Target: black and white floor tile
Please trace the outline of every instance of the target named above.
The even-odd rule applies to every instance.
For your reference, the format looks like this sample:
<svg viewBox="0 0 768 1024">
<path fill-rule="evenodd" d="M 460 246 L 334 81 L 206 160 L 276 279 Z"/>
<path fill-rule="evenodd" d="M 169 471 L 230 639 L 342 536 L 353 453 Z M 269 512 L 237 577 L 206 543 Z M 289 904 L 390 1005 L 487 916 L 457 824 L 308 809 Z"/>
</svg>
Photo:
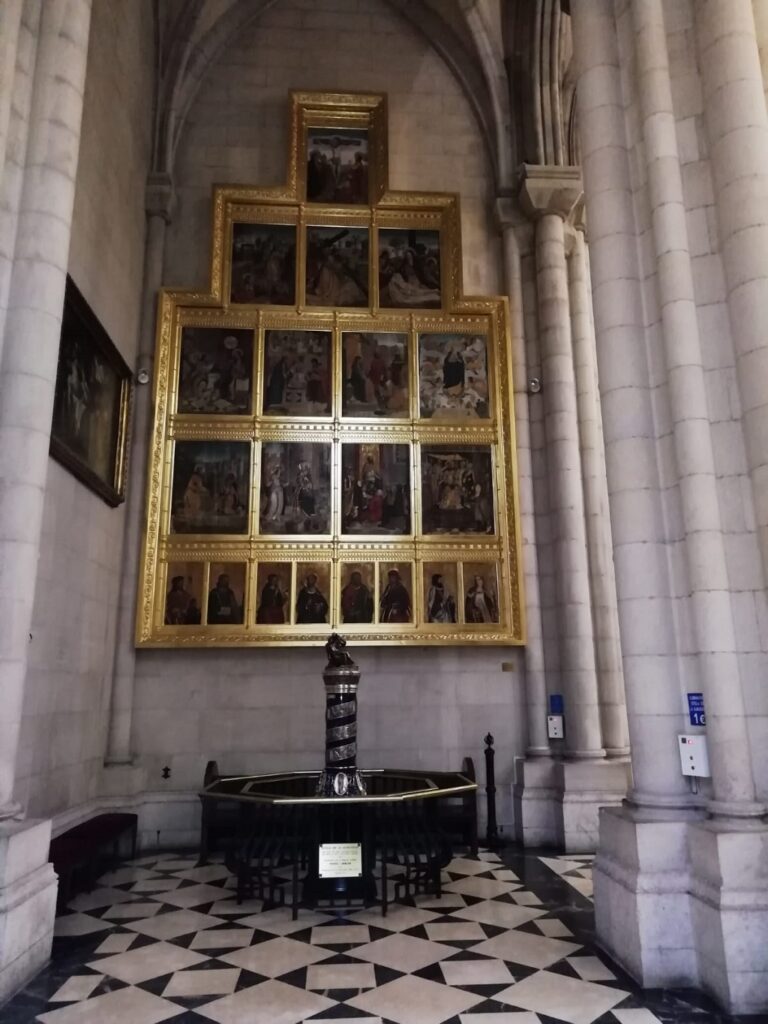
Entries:
<svg viewBox="0 0 768 1024">
<path fill-rule="evenodd" d="M 588 891 L 591 858 L 539 857 L 530 854 L 481 852 L 479 857 L 457 856 L 444 872 L 442 897 L 422 896 L 392 905 L 384 918 L 378 908 L 302 911 L 294 922 L 288 909 L 263 909 L 258 899 L 236 905 L 232 878 L 221 863 L 198 867 L 194 855 L 156 854 L 142 857 L 101 878 L 94 891 L 77 896 L 58 920 L 52 963 L 0 1012 L 1 1024 L 158 1024 L 168 1020 L 181 1024 L 321 1024 L 344 1019 L 369 1024 L 713 1024 L 721 1018 L 710 1002 L 692 993 L 641 993 L 624 973 L 596 950 L 592 941 L 593 914 Z"/>
</svg>

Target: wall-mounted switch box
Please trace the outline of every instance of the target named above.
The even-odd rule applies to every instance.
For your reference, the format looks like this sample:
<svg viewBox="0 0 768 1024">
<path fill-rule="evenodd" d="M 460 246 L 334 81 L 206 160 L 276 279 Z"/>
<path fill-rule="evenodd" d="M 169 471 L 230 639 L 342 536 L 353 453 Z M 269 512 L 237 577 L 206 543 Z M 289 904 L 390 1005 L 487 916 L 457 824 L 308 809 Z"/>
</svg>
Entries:
<svg viewBox="0 0 768 1024">
<path fill-rule="evenodd" d="M 710 773 L 706 740 L 706 735 L 679 735 L 678 738 L 682 772 L 683 776 L 710 777 Z"/>
<path fill-rule="evenodd" d="M 561 715 L 547 715 L 547 734 L 549 739 L 564 739 L 564 717 Z"/>
</svg>

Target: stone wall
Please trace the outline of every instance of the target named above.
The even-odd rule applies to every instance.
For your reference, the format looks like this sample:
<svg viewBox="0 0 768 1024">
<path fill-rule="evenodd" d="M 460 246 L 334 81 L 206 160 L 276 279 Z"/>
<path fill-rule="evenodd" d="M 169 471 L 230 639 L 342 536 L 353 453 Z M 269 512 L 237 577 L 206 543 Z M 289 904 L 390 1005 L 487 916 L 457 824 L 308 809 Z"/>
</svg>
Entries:
<svg viewBox="0 0 768 1024">
<path fill-rule="evenodd" d="M 434 50 L 383 3 L 372 0 L 285 0 L 230 45 L 202 83 L 180 144 L 176 172 L 179 207 L 167 236 L 165 281 L 171 286 L 202 287 L 208 282 L 211 186 L 215 183 L 279 184 L 285 179 L 288 138 L 288 90 L 383 91 L 389 96 L 390 183 L 393 188 L 458 192 L 461 196 L 465 291 L 497 295 L 501 287 L 500 243 L 491 219 L 494 192 L 490 161 L 464 93 Z M 322 757 L 322 653 L 318 650 L 138 652 L 134 744 L 146 773 L 146 788 L 156 791 L 192 790 L 199 785 L 206 759 L 216 757 L 222 771 L 317 767 Z M 477 648 L 361 649 L 356 655 L 363 673 L 360 695 L 360 752 L 362 765 L 456 767 L 470 753 L 482 772 L 482 739 L 489 729 L 497 736 L 499 780 L 510 783 L 513 756 L 525 750 L 522 662 L 516 650 Z M 511 659 L 519 671 L 502 672 L 503 659 Z M 172 778 L 163 783 L 160 769 L 168 764 Z M 507 798 L 499 818 L 509 826 Z"/>
<path fill-rule="evenodd" d="M 54 461 L 50 460 L 16 784 L 18 796 L 31 816 L 55 815 L 96 795 L 104 753 L 124 518 L 123 509 L 112 509 Z M 136 353 L 143 264 L 144 216 L 144 184 L 149 166 L 151 140 L 153 24 L 150 0 L 99 0 L 94 4 L 89 49 L 81 145 L 68 270 L 130 366 Z"/>
</svg>

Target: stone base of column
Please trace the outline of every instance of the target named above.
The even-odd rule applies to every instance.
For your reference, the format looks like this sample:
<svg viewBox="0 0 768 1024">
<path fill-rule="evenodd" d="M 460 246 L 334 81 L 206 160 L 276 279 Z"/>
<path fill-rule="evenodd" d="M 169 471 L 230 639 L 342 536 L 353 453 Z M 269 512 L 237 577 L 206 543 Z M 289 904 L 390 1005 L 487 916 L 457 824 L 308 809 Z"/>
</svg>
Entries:
<svg viewBox="0 0 768 1024">
<path fill-rule="evenodd" d="M 688 826 L 688 845 L 691 861 L 690 912 L 696 941 L 701 985 L 731 1014 L 768 1013 L 768 825 L 759 822 L 749 829 L 744 822 L 711 820 L 696 823 Z"/>
<path fill-rule="evenodd" d="M 51 820 L 0 823 L 0 1004 L 10 997 L 48 962 L 52 945 L 58 880 L 48 859 L 51 831 Z"/>
<path fill-rule="evenodd" d="M 575 760 L 559 762 L 557 766 L 557 784 L 560 794 L 562 825 L 562 842 L 566 853 L 588 853 L 597 851 L 599 836 L 599 817 L 601 808 L 620 805 L 625 797 L 631 781 L 629 761 L 607 761 Z"/>
<path fill-rule="evenodd" d="M 553 846 L 570 853 L 588 853 L 597 850 L 599 831 L 599 812 L 601 807 L 621 805 L 628 789 L 630 767 L 628 761 L 557 761 L 550 758 L 519 759 L 515 760 L 515 781 L 513 789 L 516 840 L 526 846 Z"/>
<path fill-rule="evenodd" d="M 513 804 L 516 841 L 527 847 L 534 846 L 553 846 L 562 847 L 563 842 L 560 800 L 561 791 L 558 786 L 556 775 L 557 763 L 550 757 L 522 758 L 517 757 L 514 766 Z"/>
<path fill-rule="evenodd" d="M 684 820 L 657 820 L 648 813 L 625 806 L 604 808 L 600 816 L 600 845 L 593 872 L 596 932 L 598 943 L 644 987 L 697 987 L 699 983 L 698 965 L 689 900 L 688 822 Z"/>
</svg>

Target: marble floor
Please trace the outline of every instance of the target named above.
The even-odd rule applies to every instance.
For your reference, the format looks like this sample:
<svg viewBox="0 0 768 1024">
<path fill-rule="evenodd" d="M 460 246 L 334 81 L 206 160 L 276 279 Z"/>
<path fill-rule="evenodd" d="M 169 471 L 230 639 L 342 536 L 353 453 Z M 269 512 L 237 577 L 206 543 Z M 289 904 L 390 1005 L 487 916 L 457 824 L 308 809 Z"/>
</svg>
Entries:
<svg viewBox="0 0 768 1024">
<path fill-rule="evenodd" d="M 220 862 L 198 868 L 194 855 L 166 853 L 141 857 L 102 877 L 94 891 L 77 896 L 57 921 L 52 964 L 0 1011 L 1 1024 L 157 1024 L 166 1020 L 181 1024 L 299 1024 L 351 1020 L 366 1024 L 711 1024 L 725 1019 L 706 998 L 691 992 L 643 992 L 594 946 L 590 857 L 542 856 L 505 849 L 500 857 L 488 852 L 454 859 L 445 871 L 442 897 L 423 896 L 392 906 L 386 918 L 376 909 L 302 911 L 294 922 L 288 910 L 263 908 L 258 899 L 236 905 L 231 876 Z"/>
</svg>

